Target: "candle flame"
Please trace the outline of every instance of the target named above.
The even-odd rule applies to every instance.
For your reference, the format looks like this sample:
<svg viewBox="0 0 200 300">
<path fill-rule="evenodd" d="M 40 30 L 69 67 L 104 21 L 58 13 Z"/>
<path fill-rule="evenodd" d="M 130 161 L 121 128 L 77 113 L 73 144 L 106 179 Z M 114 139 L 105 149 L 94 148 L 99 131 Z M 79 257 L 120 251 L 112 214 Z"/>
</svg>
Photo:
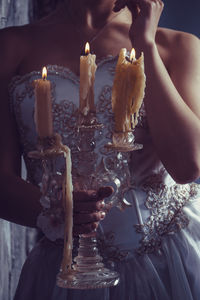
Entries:
<svg viewBox="0 0 200 300">
<path fill-rule="evenodd" d="M 47 78 L 47 68 L 45 67 L 43 67 L 42 72 L 42 76 L 43 80 L 46 80 Z"/>
<path fill-rule="evenodd" d="M 90 46 L 88 42 L 87 42 L 85 46 L 85 53 L 87 56 L 90 52 Z"/>
<path fill-rule="evenodd" d="M 130 55 L 130 61 L 133 62 L 136 58 L 136 52 L 134 48 L 132 48 Z"/>
</svg>

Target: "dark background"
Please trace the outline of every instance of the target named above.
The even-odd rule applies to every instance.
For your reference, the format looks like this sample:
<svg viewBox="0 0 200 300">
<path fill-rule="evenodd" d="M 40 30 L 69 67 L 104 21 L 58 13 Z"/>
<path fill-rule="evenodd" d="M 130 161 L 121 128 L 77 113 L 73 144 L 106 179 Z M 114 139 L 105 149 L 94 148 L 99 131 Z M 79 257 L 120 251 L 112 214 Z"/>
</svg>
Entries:
<svg viewBox="0 0 200 300">
<path fill-rule="evenodd" d="M 161 17 L 160 24 L 160 26 L 175 29 L 192 33 L 200 37 L 200 0 L 163 0 L 163 1 L 165 5 L 163 13 Z"/>
</svg>

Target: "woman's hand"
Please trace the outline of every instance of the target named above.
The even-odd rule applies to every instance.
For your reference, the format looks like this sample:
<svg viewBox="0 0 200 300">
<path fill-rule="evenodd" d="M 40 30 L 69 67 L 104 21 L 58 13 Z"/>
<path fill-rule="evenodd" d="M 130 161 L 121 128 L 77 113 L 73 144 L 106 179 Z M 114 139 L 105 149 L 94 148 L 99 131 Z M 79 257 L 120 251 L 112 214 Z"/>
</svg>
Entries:
<svg viewBox="0 0 200 300">
<path fill-rule="evenodd" d="M 133 21 L 130 29 L 129 34 L 132 45 L 141 48 L 144 44 L 149 43 L 155 43 L 155 38 L 158 25 L 160 18 L 162 12 L 164 7 L 164 3 L 160 0 L 117 0 L 115 4 L 114 11 L 118 11 L 127 6 L 131 12 Z"/>
<path fill-rule="evenodd" d="M 99 221 L 101 221 L 105 216 L 105 212 L 106 206 L 105 208 L 104 198 L 108 197 L 112 194 L 113 190 L 112 187 L 101 187 L 96 193 L 94 190 L 84 191 L 78 191 L 73 193 L 74 203 L 74 214 L 73 219 L 74 223 L 73 230 L 74 235 L 89 233 L 95 230 L 98 226 Z"/>
</svg>

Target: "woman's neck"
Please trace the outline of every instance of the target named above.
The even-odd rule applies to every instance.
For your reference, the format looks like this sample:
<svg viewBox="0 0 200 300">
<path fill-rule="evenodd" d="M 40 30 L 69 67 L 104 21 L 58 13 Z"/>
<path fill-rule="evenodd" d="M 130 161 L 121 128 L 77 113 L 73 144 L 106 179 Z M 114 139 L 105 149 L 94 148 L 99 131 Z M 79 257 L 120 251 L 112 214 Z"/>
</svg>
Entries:
<svg viewBox="0 0 200 300">
<path fill-rule="evenodd" d="M 60 4 L 56 10 L 52 14 L 45 18 L 39 21 L 40 24 L 50 25 L 55 27 L 57 25 L 62 25 L 62 29 L 60 26 L 59 32 L 63 35 L 64 30 L 78 33 L 81 39 L 90 41 L 96 39 L 100 35 L 106 32 L 108 28 L 124 28 L 124 25 L 129 27 L 131 25 L 132 19 L 130 11 L 126 7 L 119 12 L 114 12 L 113 9 L 115 1 L 113 0 L 68 0 L 66 3 Z"/>
<path fill-rule="evenodd" d="M 84 28 L 94 29 L 98 29 L 104 26 L 108 23 L 114 18 L 118 18 L 118 15 L 122 15 L 122 12 L 118 13 L 113 12 L 113 11 L 115 0 L 73 0 L 75 1 L 70 1 L 68 2 L 68 6 L 66 8 L 68 12 L 68 13 L 73 19 L 76 22 L 77 26 L 81 26 Z"/>
</svg>

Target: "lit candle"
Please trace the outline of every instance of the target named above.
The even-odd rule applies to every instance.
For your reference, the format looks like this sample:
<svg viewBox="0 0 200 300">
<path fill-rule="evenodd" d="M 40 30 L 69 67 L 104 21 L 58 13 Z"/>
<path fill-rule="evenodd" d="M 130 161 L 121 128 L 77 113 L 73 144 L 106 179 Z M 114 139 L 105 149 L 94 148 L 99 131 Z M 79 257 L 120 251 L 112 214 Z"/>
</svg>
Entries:
<svg viewBox="0 0 200 300">
<path fill-rule="evenodd" d="M 97 68 L 95 61 L 96 61 L 96 55 L 92 55 L 90 52 L 90 48 L 89 43 L 86 43 L 85 50 L 85 56 L 81 56 L 80 59 L 80 99 L 79 108 L 81 113 L 86 116 L 89 112 L 93 112 L 95 111 L 94 98 L 94 84 L 96 68 Z"/>
<path fill-rule="evenodd" d="M 34 117 L 36 126 L 36 130 L 38 134 L 39 137 L 42 138 L 53 135 L 53 128 L 52 113 L 52 109 L 51 88 L 51 84 L 49 80 L 47 80 L 47 70 L 45 66 L 42 71 L 42 79 L 39 79 L 34 81 L 35 91 L 35 113 Z"/>
<path fill-rule="evenodd" d="M 136 50 L 132 49 L 129 61 L 127 58 L 127 51 L 124 47 L 120 52 L 117 64 L 112 92 L 112 107 L 114 115 L 115 121 L 115 132 L 127 132 L 132 130 L 137 125 L 137 121 L 139 110 L 141 106 L 144 96 L 145 85 L 146 79 L 144 71 L 144 57 L 142 53 L 138 61 L 135 56 L 135 51 Z"/>
</svg>

